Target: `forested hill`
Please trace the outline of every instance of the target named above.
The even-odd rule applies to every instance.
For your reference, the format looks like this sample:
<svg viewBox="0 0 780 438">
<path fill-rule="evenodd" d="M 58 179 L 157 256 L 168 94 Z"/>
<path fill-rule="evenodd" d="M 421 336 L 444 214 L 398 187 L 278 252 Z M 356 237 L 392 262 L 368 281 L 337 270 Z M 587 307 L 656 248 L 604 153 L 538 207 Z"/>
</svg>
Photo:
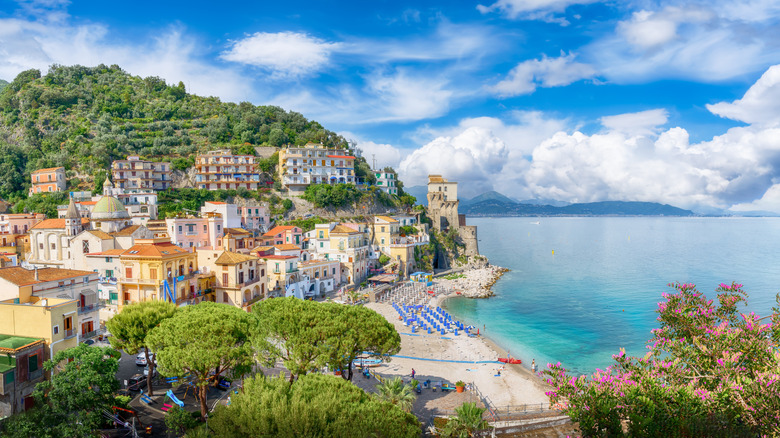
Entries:
<svg viewBox="0 0 780 438">
<path fill-rule="evenodd" d="M 193 164 L 195 152 L 227 147 L 238 153 L 254 153 L 254 146 L 301 145 L 311 141 L 344 148 L 348 146 L 344 138 L 295 112 L 289 112 L 274 106 L 257 106 L 244 102 L 238 104 L 221 102 L 218 98 L 188 94 L 182 81 L 173 87 L 160 77 L 134 77 L 115 65 L 91 67 L 54 65 L 43 77 L 38 69 L 21 72 L 11 83 L 0 82 L 0 198 L 11 199 L 21 196 L 29 185 L 30 172 L 40 168 L 64 166 L 68 172 L 68 177 L 79 176 L 86 179 L 108 169 L 111 161 L 131 155 L 140 155 L 146 159 L 173 162 L 175 167 L 184 168 Z"/>
</svg>

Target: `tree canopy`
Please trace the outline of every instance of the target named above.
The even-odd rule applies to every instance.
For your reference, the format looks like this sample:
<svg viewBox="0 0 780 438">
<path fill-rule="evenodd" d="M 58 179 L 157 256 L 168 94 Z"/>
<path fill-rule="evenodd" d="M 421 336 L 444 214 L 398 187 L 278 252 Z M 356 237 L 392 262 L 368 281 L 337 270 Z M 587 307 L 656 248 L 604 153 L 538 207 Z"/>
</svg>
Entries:
<svg viewBox="0 0 780 438">
<path fill-rule="evenodd" d="M 614 363 L 605 370 L 599 370 L 592 376 L 570 376 L 560 364 L 548 364 L 549 369 L 543 372 L 555 390 L 548 393 L 551 403 L 558 403 L 587 436 L 638 437 L 673 436 L 775 436 L 780 434 L 780 373 L 778 369 L 780 358 L 780 310 L 776 306 L 769 317 L 762 318 L 752 313 L 739 313 L 738 304 L 746 302 L 747 295 L 740 284 L 719 284 L 717 300 L 709 300 L 691 284 L 673 284 L 674 293 L 664 294 L 657 310 L 660 327 L 652 330 L 653 337 L 648 344 L 648 353 L 641 358 L 626 356 L 624 350 L 613 356 Z"/>
<path fill-rule="evenodd" d="M 91 437 L 105 422 L 102 411 L 110 410 L 112 405 L 116 404 L 114 394 L 119 388 L 119 383 L 115 376 L 118 369 L 118 352 L 108 347 L 92 347 L 82 344 L 76 347 L 58 352 L 53 359 L 44 363 L 44 369 L 52 374 L 50 379 L 37 384 L 34 394 L 36 405 L 33 409 L 22 414 L 12 416 L 4 425 L 3 436 L 52 438 L 65 437 Z"/>
<path fill-rule="evenodd" d="M 109 338 L 112 346 L 118 350 L 123 350 L 129 354 L 134 355 L 143 347 L 149 369 L 147 377 L 147 386 L 150 395 L 154 395 L 152 379 L 156 361 L 152 358 L 146 341 L 148 334 L 164 320 L 173 316 L 178 308 L 174 303 L 162 301 L 145 301 L 124 306 L 121 312 L 114 316 L 105 323 L 112 336 Z"/>
<path fill-rule="evenodd" d="M 238 308 L 224 304 L 209 302 L 202 302 L 196 305 L 187 306 L 178 310 L 173 317 L 166 319 L 147 336 L 147 345 L 154 350 L 161 374 L 168 376 L 192 376 L 198 389 L 198 396 L 201 406 L 201 415 L 205 418 L 207 411 L 207 392 L 209 383 L 217 383 L 222 375 L 231 372 L 235 375 L 242 375 L 248 372 L 254 360 L 252 347 L 249 337 L 255 326 L 255 320 L 249 314 Z"/>
<path fill-rule="evenodd" d="M 217 436 L 230 438 L 270 436 L 277 437 L 419 437 L 421 432 L 419 422 L 414 416 L 391 404 L 378 400 L 352 384 L 336 377 L 316 374 L 300 376 L 294 383 L 287 382 L 282 376 L 271 378 L 256 376 L 244 381 L 243 391 L 232 397 L 230 406 L 219 406 L 209 418 L 209 426 Z"/>
</svg>

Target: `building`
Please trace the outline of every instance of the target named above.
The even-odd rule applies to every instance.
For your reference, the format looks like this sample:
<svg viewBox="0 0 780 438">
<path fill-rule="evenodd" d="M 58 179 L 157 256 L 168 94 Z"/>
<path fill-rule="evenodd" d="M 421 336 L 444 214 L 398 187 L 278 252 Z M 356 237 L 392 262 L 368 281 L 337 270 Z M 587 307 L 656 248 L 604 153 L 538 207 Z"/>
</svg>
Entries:
<svg viewBox="0 0 780 438">
<path fill-rule="evenodd" d="M 154 162 L 142 160 L 137 156 L 128 156 L 126 160 L 117 160 L 112 163 L 112 177 L 117 187 L 123 189 L 127 193 L 138 191 L 161 190 L 167 189 L 171 187 L 171 165 L 167 162 Z"/>
<path fill-rule="evenodd" d="M 46 215 L 42 213 L 21 213 L 17 214 L 0 214 L 0 233 L 21 234 L 26 234 L 28 230 L 38 223 L 46 219 Z"/>
<path fill-rule="evenodd" d="M 390 253 L 390 244 L 395 243 L 399 236 L 399 232 L 400 224 L 398 220 L 387 216 L 375 216 L 374 223 L 374 236 L 373 245 L 376 245 L 382 253 L 389 255 Z"/>
<path fill-rule="evenodd" d="M 129 191 L 121 187 L 116 186 L 107 178 L 103 186 L 103 196 L 111 196 L 116 198 L 122 203 L 135 224 L 144 224 L 149 220 L 156 220 L 158 216 L 157 193 L 153 190 L 135 190 Z M 101 197 L 92 197 L 93 202 L 99 201 Z"/>
<path fill-rule="evenodd" d="M 0 300 L 12 300 L 17 299 L 21 302 L 30 302 L 33 297 L 40 299 L 61 298 L 77 301 L 77 318 L 75 327 L 80 340 L 94 337 L 101 326 L 99 315 L 100 304 L 97 297 L 98 274 L 90 271 L 50 268 L 43 268 L 27 269 L 20 267 L 0 268 Z"/>
<path fill-rule="evenodd" d="M 302 244 L 303 232 L 301 228 L 296 226 L 276 226 L 261 236 L 261 240 L 260 244 L 270 246 L 282 244 L 292 244 L 300 246 Z"/>
<path fill-rule="evenodd" d="M 120 254 L 120 266 L 118 284 L 120 303 L 119 308 L 127 304 L 150 300 L 162 300 L 172 302 L 177 302 L 188 299 L 201 291 L 197 289 L 199 285 L 198 279 L 197 258 L 196 254 L 178 246 L 166 238 L 156 238 L 152 239 L 138 239 L 133 246 Z"/>
<path fill-rule="evenodd" d="M 273 291 L 275 296 L 285 296 L 285 291 L 288 286 L 299 281 L 298 270 L 298 256 L 269 255 L 265 255 L 260 257 L 266 265 L 267 278 L 267 282 L 269 293 Z"/>
<path fill-rule="evenodd" d="M 396 184 L 397 180 L 397 176 L 394 172 L 390 172 L 374 170 L 374 174 L 376 178 L 376 186 L 386 193 L 392 195 L 398 195 L 398 189 Z"/>
<path fill-rule="evenodd" d="M 215 280 L 216 302 L 232 305 L 250 312 L 252 304 L 263 298 L 266 294 L 266 265 L 256 256 L 227 251 L 219 251 L 200 249 L 197 253 L 199 266 L 204 273 L 215 273 Z"/>
<path fill-rule="evenodd" d="M 330 231 L 330 238 L 329 249 L 323 253 L 325 259 L 330 260 L 338 260 L 342 266 L 342 275 L 339 282 L 344 282 L 348 284 L 358 284 L 362 282 L 367 278 L 370 262 L 369 256 L 370 248 L 363 232 L 347 226 L 342 223 L 333 227 Z"/>
<path fill-rule="evenodd" d="M 216 249 L 220 247 L 220 239 L 224 235 L 223 220 L 219 214 L 208 214 L 202 217 L 192 217 L 194 216 L 170 218 L 165 219 L 167 234 L 173 243 L 187 249 L 191 248 L 195 249 L 204 248 Z"/>
<path fill-rule="evenodd" d="M 29 195 L 40 193 L 55 192 L 66 191 L 66 182 L 65 167 L 56 167 L 54 168 L 47 168 L 37 170 L 31 173 L 31 180 L 32 184 L 29 191 Z"/>
<path fill-rule="evenodd" d="M 48 360 L 61 351 L 77 346 L 79 341 L 76 315 L 78 311 L 78 300 L 66 298 L 42 298 L 33 295 L 25 299 L 17 298 L 0 300 L 0 334 L 31 337 L 43 339 L 46 346 L 44 360 Z"/>
<path fill-rule="evenodd" d="M 302 261 L 297 264 L 300 272 L 301 283 L 290 289 L 286 296 L 294 296 L 301 299 L 313 297 L 321 297 L 337 288 L 341 283 L 340 279 L 341 275 L 341 263 L 335 260 L 312 260 L 308 261 Z"/>
<path fill-rule="evenodd" d="M 265 231 L 270 224 L 270 216 L 268 207 L 265 205 L 246 205 L 237 207 L 240 218 L 240 227 L 250 230 L 258 230 Z"/>
<path fill-rule="evenodd" d="M 355 184 L 354 162 L 356 157 L 346 154 L 344 149 L 329 148 L 321 144 L 309 143 L 304 146 L 289 146 L 280 150 L 278 171 L 283 187 L 293 191 L 303 191 L 309 184 L 333 184 L 340 183 Z"/>
<path fill-rule="evenodd" d="M 0 337 L 0 419 L 32 408 L 34 401 L 32 394 L 36 385 L 45 379 L 43 367 L 45 344 L 43 339 L 10 335 L 3 333 Z"/>
<path fill-rule="evenodd" d="M 65 218 L 44 220 L 36 224 L 29 230 L 31 251 L 27 260 L 29 264 L 39 267 L 64 267 L 67 261 L 72 257 L 70 240 L 89 226 L 91 220 L 80 217 L 72 198 Z"/>
<path fill-rule="evenodd" d="M 439 175 L 429 175 L 428 189 L 427 196 L 428 201 L 427 214 L 432 223 L 432 228 L 439 232 L 446 232 L 453 227 L 458 233 L 459 238 L 465 246 L 465 255 L 478 255 L 477 226 L 467 226 L 465 216 L 458 213 L 459 201 L 457 197 L 457 182 L 450 182 Z M 439 257 L 439 261 L 446 258 Z"/>
<path fill-rule="evenodd" d="M 260 174 L 256 157 L 249 155 L 234 155 L 228 150 L 215 150 L 203 155 L 198 155 L 196 159 L 196 184 L 198 188 L 210 190 L 245 188 L 249 190 L 257 190 L 260 185 Z"/>
</svg>

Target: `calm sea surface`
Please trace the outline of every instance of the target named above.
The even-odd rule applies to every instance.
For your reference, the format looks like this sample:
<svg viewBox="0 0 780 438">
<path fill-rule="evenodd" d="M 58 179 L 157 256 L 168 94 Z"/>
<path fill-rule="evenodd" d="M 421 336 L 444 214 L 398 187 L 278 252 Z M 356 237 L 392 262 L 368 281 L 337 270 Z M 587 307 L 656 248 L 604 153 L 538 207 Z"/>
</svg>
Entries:
<svg viewBox="0 0 780 438">
<path fill-rule="evenodd" d="M 657 327 L 655 310 L 669 282 L 694 282 L 707 297 L 715 297 L 714 291 L 719 283 L 741 282 L 749 295 L 747 309 L 762 315 L 769 314 L 780 289 L 780 218 L 469 218 L 468 224 L 478 226 L 480 252 L 488 256 L 493 264 L 512 269 L 492 288 L 497 296 L 484 300 L 457 298 L 447 301 L 448 310 L 463 321 L 486 328 L 486 335 L 529 365 L 533 357 L 542 368 L 548 362 L 560 362 L 574 373 L 590 373 L 611 363 L 611 356 L 624 346 L 628 354 L 643 355 L 652 328 Z"/>
</svg>

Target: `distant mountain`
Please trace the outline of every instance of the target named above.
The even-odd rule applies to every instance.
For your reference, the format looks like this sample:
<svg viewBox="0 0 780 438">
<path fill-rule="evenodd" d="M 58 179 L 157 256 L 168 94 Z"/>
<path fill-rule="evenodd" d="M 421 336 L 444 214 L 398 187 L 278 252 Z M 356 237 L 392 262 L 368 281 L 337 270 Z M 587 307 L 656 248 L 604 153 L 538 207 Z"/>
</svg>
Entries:
<svg viewBox="0 0 780 438">
<path fill-rule="evenodd" d="M 551 199 L 539 198 L 532 199 L 517 201 L 522 204 L 539 205 L 547 205 L 557 207 L 561 207 L 571 205 L 571 203 L 564 201 L 560 201 Z"/>
<path fill-rule="evenodd" d="M 411 187 L 404 187 L 404 192 L 405 192 L 413 196 L 417 199 L 417 204 L 427 206 L 427 186 L 413 186 Z"/>
<path fill-rule="evenodd" d="M 516 201 L 502 194 L 495 191 L 489 191 L 470 199 L 461 199 L 460 204 L 461 207 L 464 206 L 478 203 L 488 201 L 494 201 L 499 203 L 512 204 L 516 204 Z"/>
<path fill-rule="evenodd" d="M 693 212 L 664 204 L 644 202 L 605 201 L 603 202 L 572 204 L 560 207 L 545 205 L 524 204 L 518 203 L 511 204 L 494 200 L 488 200 L 470 204 L 460 209 L 460 213 L 472 216 L 694 216 Z"/>
</svg>

